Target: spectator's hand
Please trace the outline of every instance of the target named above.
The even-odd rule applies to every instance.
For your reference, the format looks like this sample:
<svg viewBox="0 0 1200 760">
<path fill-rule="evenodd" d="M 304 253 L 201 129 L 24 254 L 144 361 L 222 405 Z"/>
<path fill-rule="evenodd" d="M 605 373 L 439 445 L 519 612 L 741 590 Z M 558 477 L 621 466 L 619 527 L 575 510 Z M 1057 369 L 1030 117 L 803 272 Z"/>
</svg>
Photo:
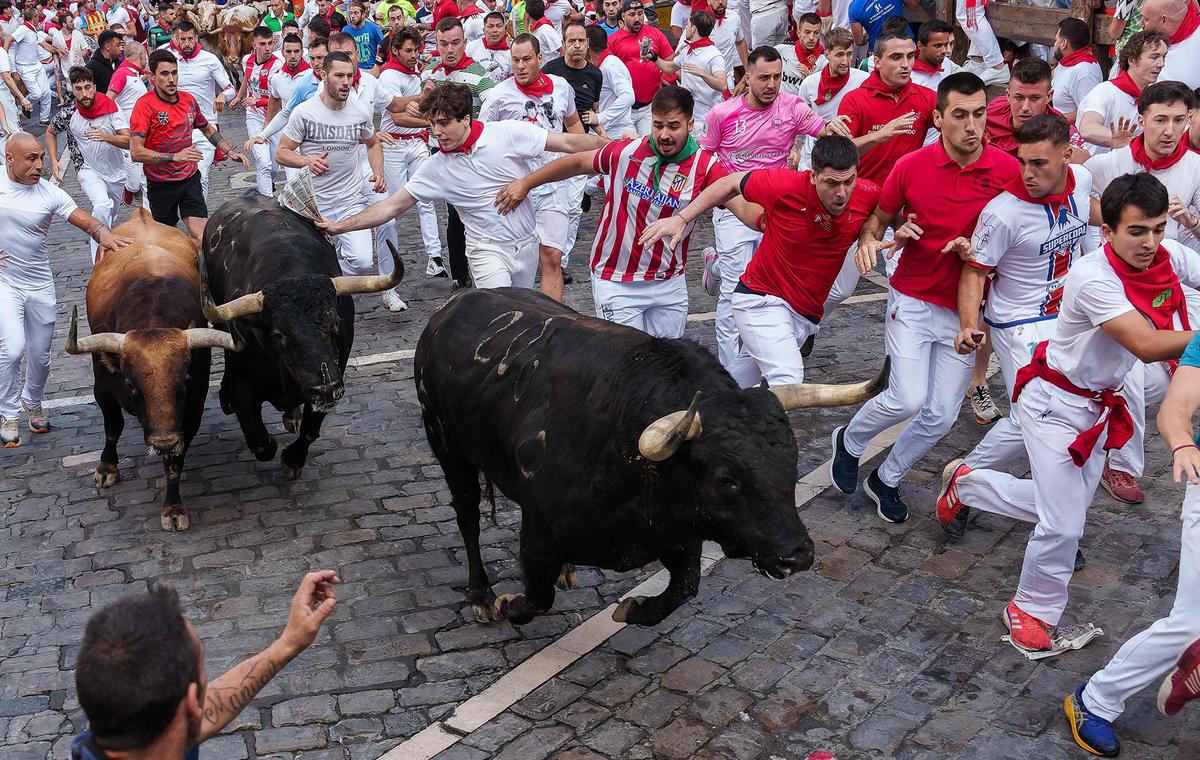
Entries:
<svg viewBox="0 0 1200 760">
<path fill-rule="evenodd" d="M 287 623 L 278 641 L 286 648 L 287 653 L 294 657 L 313 643 L 323 623 L 334 610 L 336 602 L 332 587 L 341 582 L 334 570 L 321 570 L 308 573 L 302 580 L 292 600 Z"/>
<path fill-rule="evenodd" d="M 1181 483 L 1186 476 L 1188 484 L 1200 485 L 1200 450 L 1193 446 L 1186 446 L 1176 450 L 1173 456 L 1173 474 L 1175 483 Z"/>
<path fill-rule="evenodd" d="M 321 176 L 329 171 L 329 165 L 325 159 L 328 155 L 328 150 L 317 155 L 309 156 L 307 162 L 308 167 L 313 176 Z"/>
<path fill-rule="evenodd" d="M 1124 147 L 1130 143 L 1134 135 L 1136 128 L 1136 123 L 1134 119 L 1130 118 L 1119 118 L 1111 124 L 1111 132 L 1110 147 L 1114 149 Z"/>
<path fill-rule="evenodd" d="M 197 163 L 203 160 L 203 155 L 199 149 L 194 146 L 190 146 L 175 154 L 172 158 L 172 162 L 184 162 Z"/>
<path fill-rule="evenodd" d="M 974 352 L 985 344 L 986 340 L 986 333 L 976 328 L 963 328 L 957 335 L 955 341 L 955 349 L 957 353 L 965 355 Z"/>
</svg>

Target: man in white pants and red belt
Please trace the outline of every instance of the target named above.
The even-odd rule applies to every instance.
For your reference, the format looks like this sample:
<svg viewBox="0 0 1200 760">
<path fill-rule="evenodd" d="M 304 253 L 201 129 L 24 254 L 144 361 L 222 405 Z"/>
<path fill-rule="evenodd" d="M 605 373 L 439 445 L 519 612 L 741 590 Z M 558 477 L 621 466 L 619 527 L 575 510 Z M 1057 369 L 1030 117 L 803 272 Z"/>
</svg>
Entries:
<svg viewBox="0 0 1200 760">
<path fill-rule="evenodd" d="M 263 130 L 269 100 L 270 80 L 280 69 L 282 62 L 272 51 L 273 34 L 267 26 L 258 26 L 252 32 L 252 51 L 241 58 L 243 80 L 235 98 L 230 102 L 230 107 L 236 107 L 239 103 L 244 104 L 247 135 L 257 135 Z M 274 194 L 273 171 L 275 165 L 274 154 L 279 142 L 275 139 L 268 143 L 256 143 L 251 150 L 255 166 L 256 187 L 259 194 L 270 197 Z"/>
<path fill-rule="evenodd" d="M 884 337 L 891 364 L 888 388 L 865 404 L 846 427 L 834 430 L 830 477 L 838 490 L 851 495 L 857 488 L 859 460 L 874 436 L 912 416 L 884 461 L 863 483 L 882 520 L 901 523 L 909 515 L 898 489 L 899 480 L 953 427 L 975 362 L 955 350 L 959 332 L 958 285 L 963 262 L 954 253 L 968 249 L 980 211 L 1018 175 L 1016 159 L 983 142 L 987 105 L 984 84 L 974 73 L 957 72 L 939 83 L 933 122 L 941 131 L 941 140 L 897 160 L 884 185 L 878 207 L 862 230 L 858 254 L 860 273 L 874 267 L 879 253 L 893 245 L 906 247 L 891 278 Z M 896 226 L 895 240 L 889 244 L 880 239 L 885 228 Z M 901 211 L 908 217 L 900 223 Z"/>
<path fill-rule="evenodd" d="M 1018 588 L 1003 615 L 1014 645 L 1031 652 L 1052 650 L 1054 633 L 1068 602 L 1068 588 L 1089 505 L 1101 478 L 1106 451 L 1122 446 L 1133 433 L 1133 424 L 1119 386 L 1135 362 L 1176 361 L 1196 333 L 1189 328 L 1182 285 L 1200 285 L 1200 254 L 1164 238 L 1168 203 L 1167 191 L 1158 180 L 1146 174 L 1125 175 L 1109 185 L 1102 198 L 1104 247 L 1079 259 L 1067 275 L 1054 336 L 1036 347 L 1032 361 L 1018 373 L 1014 389 L 1022 435 L 1032 468 L 1032 479 L 1021 479 L 1004 472 L 958 465 L 938 502 L 937 515 L 942 524 L 953 520 L 963 505 L 1035 523 L 1027 545 Z"/>
</svg>

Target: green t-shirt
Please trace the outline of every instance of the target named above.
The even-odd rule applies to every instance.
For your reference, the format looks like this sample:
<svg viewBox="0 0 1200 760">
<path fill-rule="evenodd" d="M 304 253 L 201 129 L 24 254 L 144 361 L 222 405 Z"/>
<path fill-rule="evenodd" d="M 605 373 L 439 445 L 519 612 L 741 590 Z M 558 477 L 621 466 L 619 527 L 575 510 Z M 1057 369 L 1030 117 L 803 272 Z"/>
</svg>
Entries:
<svg viewBox="0 0 1200 760">
<path fill-rule="evenodd" d="M 388 12 L 392 6 L 400 7 L 405 17 L 410 20 L 415 18 L 416 12 L 415 6 L 407 0 L 383 0 L 376 5 L 375 13 L 375 17 L 381 28 L 386 28 Z"/>
<path fill-rule="evenodd" d="M 525 4 L 524 0 L 519 0 L 518 2 L 514 2 L 512 6 L 511 17 L 515 27 L 515 34 L 527 33 L 527 24 L 526 19 Z"/>
<path fill-rule="evenodd" d="M 262 21 L 263 25 L 268 27 L 275 34 L 281 33 L 283 24 L 290 20 L 295 20 L 295 15 L 287 11 L 282 19 L 275 17 L 272 12 L 268 12 Z"/>
<path fill-rule="evenodd" d="M 148 29 L 148 37 L 149 45 L 152 50 L 170 41 L 172 32 L 172 28 L 164 28 L 157 24 Z"/>
</svg>

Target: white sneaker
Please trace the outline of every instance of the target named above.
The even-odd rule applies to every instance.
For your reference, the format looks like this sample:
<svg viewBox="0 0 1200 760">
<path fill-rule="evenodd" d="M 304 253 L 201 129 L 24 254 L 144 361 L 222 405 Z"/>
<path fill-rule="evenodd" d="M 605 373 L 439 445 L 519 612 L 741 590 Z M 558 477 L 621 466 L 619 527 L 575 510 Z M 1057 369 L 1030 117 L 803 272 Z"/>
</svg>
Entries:
<svg viewBox="0 0 1200 760">
<path fill-rule="evenodd" d="M 19 420 L 5 417 L 0 417 L 0 444 L 5 448 L 14 448 L 20 446 Z"/>
<path fill-rule="evenodd" d="M 446 270 L 441 256 L 430 256 L 427 265 L 425 272 L 426 276 L 443 277 L 447 276 Z"/>
<path fill-rule="evenodd" d="M 997 67 L 988 67 L 976 72 L 984 82 L 985 86 L 1001 85 L 1006 84 L 1010 81 L 1011 75 L 1007 66 L 1003 64 Z"/>
<path fill-rule="evenodd" d="M 707 246 L 702 252 L 704 262 L 702 276 L 702 288 L 711 296 L 717 296 L 720 292 L 721 279 L 720 275 L 716 270 L 716 266 L 718 255 L 714 248 Z"/>
<path fill-rule="evenodd" d="M 21 407 L 28 420 L 28 426 L 30 431 L 34 433 L 45 433 L 49 431 L 50 427 L 46 416 L 40 403 L 35 405 L 31 406 L 22 401 Z"/>
<path fill-rule="evenodd" d="M 396 312 L 401 312 L 407 310 L 408 306 L 401 298 L 394 289 L 389 289 L 382 294 L 382 299 L 385 306 L 389 311 Z"/>
</svg>

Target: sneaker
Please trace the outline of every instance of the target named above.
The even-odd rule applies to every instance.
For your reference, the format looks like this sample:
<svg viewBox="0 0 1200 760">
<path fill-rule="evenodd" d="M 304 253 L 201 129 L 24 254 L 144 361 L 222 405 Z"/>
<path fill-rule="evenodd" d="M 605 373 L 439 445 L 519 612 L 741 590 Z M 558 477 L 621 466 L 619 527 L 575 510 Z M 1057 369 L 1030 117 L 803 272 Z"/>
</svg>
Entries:
<svg viewBox="0 0 1200 760">
<path fill-rule="evenodd" d="M 34 433 L 39 434 L 48 432 L 50 428 L 47 418 L 40 403 L 31 406 L 22 401 L 21 406 L 23 413 L 27 416 L 29 430 Z"/>
<path fill-rule="evenodd" d="M 810 334 L 801 347 L 801 354 L 802 358 L 806 358 L 810 356 L 814 346 L 816 332 Z"/>
<path fill-rule="evenodd" d="M 19 420 L 5 417 L 0 417 L 0 444 L 5 448 L 14 448 L 20 446 Z"/>
<path fill-rule="evenodd" d="M 857 487 L 859 463 L 858 458 L 848 452 L 844 445 L 844 436 L 845 426 L 834 429 L 832 436 L 832 453 L 829 466 L 830 472 L 830 478 L 834 486 L 844 494 L 853 494 Z"/>
<path fill-rule="evenodd" d="M 702 288 L 711 296 L 719 296 L 721 281 L 720 275 L 716 272 L 715 267 L 717 261 L 718 255 L 714 248 L 708 247 L 702 251 L 704 264 L 702 278 Z"/>
<path fill-rule="evenodd" d="M 385 307 L 392 312 L 401 312 L 407 310 L 408 306 L 401 298 L 395 289 L 389 289 L 382 294 L 382 300 Z"/>
<path fill-rule="evenodd" d="M 1165 715 L 1173 715 L 1179 712 L 1186 703 L 1200 697 L 1200 638 L 1195 638 L 1180 654 L 1175 667 L 1167 675 L 1159 688 L 1157 700 L 1158 709 Z"/>
<path fill-rule="evenodd" d="M 1086 560 L 1081 550 L 1077 550 L 1077 551 L 1073 566 L 1073 570 L 1077 572 L 1083 569 L 1086 565 Z"/>
<path fill-rule="evenodd" d="M 1067 696 L 1064 701 L 1064 711 L 1075 742 L 1082 748 L 1095 755 L 1103 757 L 1118 757 L 1120 750 L 1120 744 L 1110 722 L 1091 713 L 1086 709 L 1082 694 L 1086 682 L 1080 684 L 1075 691 Z"/>
<path fill-rule="evenodd" d="M 965 533 L 970 508 L 959 500 L 957 485 L 957 478 L 970 473 L 972 469 L 964 463 L 962 458 L 951 462 L 944 471 L 944 480 L 943 487 L 936 504 L 936 515 L 944 531 L 953 538 L 961 538 Z"/>
<path fill-rule="evenodd" d="M 1145 496 L 1143 492 L 1132 475 L 1119 470 L 1114 469 L 1106 462 L 1101 481 L 1101 485 L 1114 498 L 1126 504 L 1143 504 Z"/>
<path fill-rule="evenodd" d="M 965 395 L 974 412 L 977 424 L 985 426 L 992 424 L 1000 419 L 1002 415 L 993 402 L 989 387 L 985 384 L 969 389 Z"/>
<path fill-rule="evenodd" d="M 574 283 L 574 277 L 570 272 L 563 268 L 562 273 L 562 280 L 564 285 L 570 285 Z"/>
<path fill-rule="evenodd" d="M 1005 611 L 1004 622 L 1009 631 L 1010 636 L 1014 644 L 1024 649 L 1032 651 L 1046 651 L 1052 648 L 1049 632 L 1049 628 L 1045 623 L 1021 610 L 1016 606 L 1015 602 L 1010 601 Z"/>
<path fill-rule="evenodd" d="M 448 275 L 444 265 L 443 260 L 440 256 L 430 256 L 427 265 L 425 272 L 426 275 L 436 277 L 447 277 Z"/>
<path fill-rule="evenodd" d="M 891 523 L 897 523 L 904 522 L 908 515 L 908 508 L 901 499 L 898 487 L 887 485 L 880 479 L 876 468 L 869 476 L 864 483 L 864 491 L 877 507 L 877 513 L 880 518 Z"/>
</svg>

